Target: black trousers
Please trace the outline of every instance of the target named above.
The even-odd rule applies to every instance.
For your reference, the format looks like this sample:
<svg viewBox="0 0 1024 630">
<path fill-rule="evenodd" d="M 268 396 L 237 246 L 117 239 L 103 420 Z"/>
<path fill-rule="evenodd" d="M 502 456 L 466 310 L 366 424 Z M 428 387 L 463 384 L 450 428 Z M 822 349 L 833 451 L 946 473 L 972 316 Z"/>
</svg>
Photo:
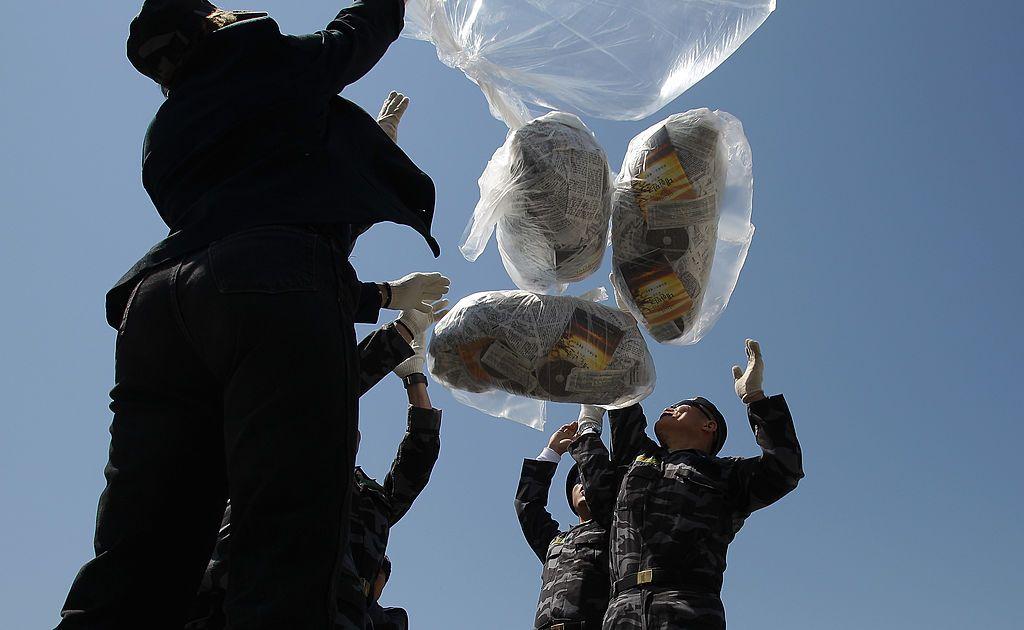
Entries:
<svg viewBox="0 0 1024 630">
<path fill-rule="evenodd" d="M 352 320 L 354 291 L 343 278 L 347 255 L 325 237 L 305 228 L 269 227 L 236 234 L 174 264 L 149 274 L 136 289 L 117 337 L 115 386 L 111 392 L 113 417 L 106 487 L 100 499 L 95 540 L 96 557 L 82 568 L 70 590 L 59 629 L 181 629 L 211 554 L 227 497 L 232 501 L 233 555 L 225 610 L 231 630 L 328 629 L 336 613 L 334 588 L 340 550 L 347 548 L 348 493 L 354 468 L 358 404 L 358 364 Z"/>
</svg>

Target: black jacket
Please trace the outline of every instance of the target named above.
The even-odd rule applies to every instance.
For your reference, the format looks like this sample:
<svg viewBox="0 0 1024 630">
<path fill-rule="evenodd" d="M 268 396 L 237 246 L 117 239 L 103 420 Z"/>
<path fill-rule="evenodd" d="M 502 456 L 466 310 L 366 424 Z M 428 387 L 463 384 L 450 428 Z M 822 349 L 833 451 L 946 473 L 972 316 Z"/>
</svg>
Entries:
<svg viewBox="0 0 1024 630">
<path fill-rule="evenodd" d="M 409 226 L 423 235 L 436 257 L 440 249 L 430 234 L 435 193 L 432 181 L 387 137 L 368 113 L 336 94 L 371 69 L 402 31 L 404 14 L 404 0 L 356 0 L 322 31 L 306 36 L 283 36 L 276 22 L 268 17 L 233 24 L 208 36 L 178 74 L 176 82 L 151 123 L 144 143 L 143 182 L 170 235 L 151 249 L 113 288 L 107 298 L 107 321 L 116 326 L 133 287 L 147 270 L 171 261 L 234 232 L 261 225 L 298 224 L 331 226 L 357 234 L 371 224 L 388 221 Z"/>
</svg>

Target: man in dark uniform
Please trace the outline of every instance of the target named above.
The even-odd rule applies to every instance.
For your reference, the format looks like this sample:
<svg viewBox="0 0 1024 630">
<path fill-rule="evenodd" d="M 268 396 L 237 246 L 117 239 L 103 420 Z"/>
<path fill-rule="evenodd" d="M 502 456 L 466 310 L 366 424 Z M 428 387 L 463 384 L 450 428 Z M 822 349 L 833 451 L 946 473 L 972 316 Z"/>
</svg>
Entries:
<svg viewBox="0 0 1024 630">
<path fill-rule="evenodd" d="M 349 550 L 344 559 L 338 594 L 339 613 L 333 627 L 340 630 L 376 628 L 371 622 L 374 613 L 382 619 L 392 617 L 373 608 L 384 585 L 379 582 L 382 570 L 390 577 L 390 564 L 385 555 L 390 529 L 403 516 L 426 485 L 439 452 L 441 411 L 432 408 L 427 392 L 423 367 L 427 333 L 446 312 L 447 300 L 434 304 L 435 312 L 430 315 L 408 310 L 396 321 L 373 333 L 360 343 L 360 396 L 393 370 L 405 383 L 409 399 L 408 430 L 399 447 L 398 454 L 382 485 L 378 483 L 356 466 L 353 482 L 353 493 L 349 524 Z M 216 547 L 201 585 L 193 618 L 186 626 L 186 630 L 221 630 L 226 627 L 222 605 L 229 587 L 234 560 L 230 504 L 225 511 Z"/>
<path fill-rule="evenodd" d="M 580 421 L 561 426 L 551 437 L 547 446 L 537 458 L 524 461 L 515 501 L 516 511 L 526 540 L 543 564 L 541 595 L 538 602 L 534 628 L 538 630 L 588 630 L 599 628 L 608 603 L 609 591 L 608 544 L 608 519 L 593 519 L 577 465 L 570 470 L 566 485 L 566 497 L 573 511 L 581 521 L 563 533 L 546 508 L 550 485 L 560 459 L 567 449 L 580 424 L 586 424 L 587 420 L 582 413 Z"/>
<path fill-rule="evenodd" d="M 157 81 L 167 96 L 148 129 L 143 152 L 143 183 L 170 232 L 107 295 L 107 320 L 118 330 L 107 485 L 100 499 L 95 540 L 96 558 L 84 566 L 70 589 L 60 629 L 181 628 L 213 549 L 226 498 L 231 497 L 235 560 L 225 606 L 231 628 L 327 629 L 335 620 L 340 559 L 347 548 L 348 499 L 354 467 L 358 410 L 358 366 L 353 321 L 375 322 L 381 307 L 425 310 L 448 289 L 440 274 L 414 274 L 391 284 L 361 284 L 347 260 L 358 234 L 384 220 L 413 227 L 437 255 L 438 245 L 430 235 L 434 186 L 367 113 L 336 94 L 370 70 L 402 31 L 403 0 L 358 0 L 318 34 L 285 37 L 267 14 L 221 11 L 204 0 L 148 0 L 131 27 L 127 55 L 138 70 Z"/>
<path fill-rule="evenodd" d="M 748 406 L 748 417 L 763 455 L 753 458 L 717 458 L 726 437 L 726 423 L 718 409 L 703 397 L 685 400 L 665 409 L 655 426 L 659 444 L 647 437 L 645 416 L 639 405 L 610 413 L 612 458 L 595 432 L 581 433 L 568 450 L 580 463 L 586 492 L 593 514 L 612 519 L 611 545 L 612 598 L 604 620 L 604 630 L 724 630 L 725 616 L 720 596 L 728 546 L 751 512 L 770 505 L 794 489 L 803 475 L 801 453 L 788 407 L 782 396 L 765 397 L 762 390 L 763 361 L 758 343 L 747 339 L 748 369 L 733 368 L 736 392 Z"/>
</svg>

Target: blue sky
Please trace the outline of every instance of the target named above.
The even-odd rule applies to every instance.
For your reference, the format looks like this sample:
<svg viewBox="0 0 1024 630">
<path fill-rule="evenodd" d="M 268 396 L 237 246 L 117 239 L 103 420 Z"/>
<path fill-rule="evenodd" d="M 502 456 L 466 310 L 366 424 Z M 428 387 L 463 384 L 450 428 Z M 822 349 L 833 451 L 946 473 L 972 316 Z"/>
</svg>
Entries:
<svg viewBox="0 0 1024 630">
<path fill-rule="evenodd" d="M 755 163 L 754 243 L 732 302 L 714 330 L 697 347 L 654 347 L 660 383 L 648 403 L 656 407 L 693 393 L 714 399 L 733 423 L 725 454 L 756 454 L 731 388 L 730 365 L 741 360 L 743 338 L 760 338 L 767 361 L 766 388 L 787 394 L 805 452 L 806 478 L 794 494 L 749 520 L 731 549 L 724 598 L 732 628 L 801 629 L 1020 627 L 1022 478 L 1017 460 L 1021 438 L 1021 270 L 1021 83 L 1023 4 L 1014 0 L 967 3 L 944 0 L 783 1 L 768 22 L 716 72 L 647 121 L 588 121 L 617 167 L 630 137 L 670 113 L 705 106 L 727 110 L 744 121 Z M 123 42 L 136 2 L 4 4 L 5 32 L 0 44 L 1 121 L 0 340 L 0 407 L 4 416 L 0 452 L 0 627 L 15 630 L 52 627 L 77 567 L 88 558 L 108 436 L 113 337 L 103 318 L 103 293 L 164 229 L 139 183 L 140 140 L 162 95 L 124 59 Z M 519 533 L 511 503 L 522 458 L 536 455 L 546 436 L 462 407 L 437 385 L 429 390 L 445 413 L 442 455 L 430 486 L 393 534 L 394 576 L 383 601 L 408 608 L 415 628 L 528 628 L 532 621 L 541 570 Z M 401 130 L 402 145 L 438 183 L 436 233 L 445 254 L 435 262 L 414 232 L 382 225 L 360 240 L 353 262 L 363 279 L 387 280 L 415 269 L 444 271 L 453 278 L 453 296 L 512 287 L 493 246 L 473 265 L 462 259 L 456 245 L 477 198 L 476 178 L 505 133 L 473 83 L 438 62 L 429 44 L 403 40 L 347 96 L 374 112 L 389 89 L 404 90 L 413 100 Z M 404 397 L 398 381 L 387 381 L 362 400 L 362 464 L 373 475 L 384 475 L 404 427 Z M 340 2 L 265 4 L 288 32 L 315 31 L 328 21 Z M 558 490 L 552 494 L 553 512 L 567 525 L 570 514 Z M 578 286 L 580 292 L 604 282 L 608 261 L 600 273 Z M 555 407 L 553 421 L 576 413 Z"/>
</svg>

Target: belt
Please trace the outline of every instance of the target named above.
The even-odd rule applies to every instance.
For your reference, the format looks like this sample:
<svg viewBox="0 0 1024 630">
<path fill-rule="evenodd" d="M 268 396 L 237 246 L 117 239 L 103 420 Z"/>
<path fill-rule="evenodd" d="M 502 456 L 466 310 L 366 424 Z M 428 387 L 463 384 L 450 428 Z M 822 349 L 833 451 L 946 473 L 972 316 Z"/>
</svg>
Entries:
<svg viewBox="0 0 1024 630">
<path fill-rule="evenodd" d="M 543 627 L 542 630 L 587 630 L 590 628 L 595 628 L 600 626 L 593 626 L 589 625 L 585 622 L 561 622 L 547 625 Z"/>
<path fill-rule="evenodd" d="M 623 592 L 636 588 L 647 586 L 657 587 L 670 586 L 684 590 L 718 594 L 721 587 L 720 583 L 716 584 L 709 582 L 707 578 L 684 574 L 680 572 L 661 569 L 647 569 L 614 581 L 612 598 Z"/>
</svg>

